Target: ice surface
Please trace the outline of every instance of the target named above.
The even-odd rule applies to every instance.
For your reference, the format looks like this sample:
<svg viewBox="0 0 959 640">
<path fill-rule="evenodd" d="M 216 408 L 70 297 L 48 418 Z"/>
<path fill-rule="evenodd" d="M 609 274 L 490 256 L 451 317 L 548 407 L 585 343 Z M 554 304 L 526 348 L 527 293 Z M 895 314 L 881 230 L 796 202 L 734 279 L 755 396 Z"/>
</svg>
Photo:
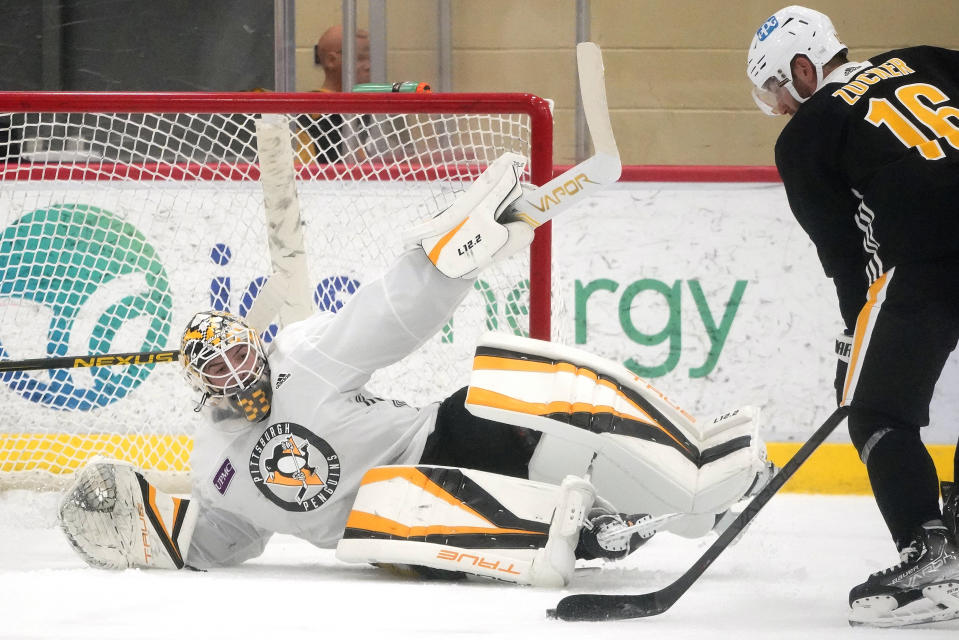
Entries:
<svg viewBox="0 0 959 640">
<path fill-rule="evenodd" d="M 680 575 L 716 538 L 689 541 L 662 533 L 620 565 L 591 563 L 578 570 L 569 590 L 536 589 L 480 580 L 450 584 L 399 579 L 372 567 L 338 563 L 331 553 L 286 536 L 275 537 L 262 557 L 235 569 L 204 572 L 129 571 L 107 572 L 86 568 L 53 524 L 56 495 L 11 491 L 0 494 L 0 638 L 178 639 L 183 638 L 313 638 L 349 640 L 372 638 L 432 640 L 465 638 L 579 640 L 772 639 L 776 640 L 918 638 L 932 640 L 959 637 L 959 620 L 899 630 L 849 628 L 847 621 L 847 591 L 873 571 L 898 561 L 872 498 L 785 494 L 774 497 L 737 544 L 729 548 L 671 610 L 655 618 L 602 623 L 570 623 L 546 619 L 545 610 L 572 592 L 640 593 L 660 588 Z"/>
</svg>

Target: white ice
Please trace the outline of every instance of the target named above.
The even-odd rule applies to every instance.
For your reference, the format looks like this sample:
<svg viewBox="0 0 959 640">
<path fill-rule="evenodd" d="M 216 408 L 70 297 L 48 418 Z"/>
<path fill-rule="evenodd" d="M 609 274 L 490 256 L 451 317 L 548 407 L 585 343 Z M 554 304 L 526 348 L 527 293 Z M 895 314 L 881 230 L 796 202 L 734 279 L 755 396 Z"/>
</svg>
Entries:
<svg viewBox="0 0 959 640">
<path fill-rule="evenodd" d="M 591 564 L 578 569 L 568 590 L 536 589 L 480 580 L 449 584 L 399 579 L 373 567 L 336 562 L 331 551 L 320 550 L 291 537 L 276 537 L 261 558 L 237 568 L 205 572 L 140 571 L 110 572 L 89 569 L 78 559 L 54 525 L 55 495 L 8 491 L 0 494 L 0 638 L 178 639 L 183 638 L 331 639 L 448 640 L 456 638 L 582 640 L 771 639 L 775 640 L 919 638 L 933 640 L 959 637 L 959 620 L 894 630 L 850 628 L 847 622 L 847 591 L 871 572 L 898 561 L 872 498 L 776 495 L 738 542 L 727 550 L 671 609 L 656 618 L 602 623 L 571 623 L 547 619 L 545 612 L 564 595 L 577 592 L 641 593 L 658 589 L 676 579 L 716 538 L 689 541 L 662 533 L 621 564 Z"/>
</svg>

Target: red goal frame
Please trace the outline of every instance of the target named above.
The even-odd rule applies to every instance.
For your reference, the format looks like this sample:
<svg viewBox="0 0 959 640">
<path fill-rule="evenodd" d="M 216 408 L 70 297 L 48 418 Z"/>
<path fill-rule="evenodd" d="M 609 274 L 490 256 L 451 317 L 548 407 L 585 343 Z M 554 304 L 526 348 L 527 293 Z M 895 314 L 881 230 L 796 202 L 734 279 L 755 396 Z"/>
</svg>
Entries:
<svg viewBox="0 0 959 640">
<path fill-rule="evenodd" d="M 0 115 L 13 112 L 30 113 L 50 112 L 71 113 L 98 112 L 129 113 L 387 113 L 480 114 L 523 114 L 529 117 L 530 137 L 529 171 L 531 184 L 539 187 L 553 177 L 553 119 L 549 104 L 545 99 L 526 93 L 361 93 L 302 93 L 64 92 L 0 92 Z M 551 224 L 547 222 L 537 229 L 530 251 L 530 337 L 549 340 L 551 335 Z M 78 178 L 91 171 L 102 172 L 102 163 L 77 163 L 45 166 L 42 162 L 0 162 L 0 178 L 23 180 L 44 180 Z M 216 170 L 174 165 L 130 165 L 110 168 L 119 170 L 119 177 L 135 179 L 142 174 L 162 174 L 174 179 L 251 179 L 257 172 L 231 171 L 218 164 Z M 395 179 L 399 173 L 372 167 L 356 166 L 350 170 L 368 178 Z M 435 171 L 413 172 L 411 180 L 444 177 Z M 325 168 L 299 166 L 298 171 L 311 173 L 317 178 L 323 178 Z"/>
</svg>

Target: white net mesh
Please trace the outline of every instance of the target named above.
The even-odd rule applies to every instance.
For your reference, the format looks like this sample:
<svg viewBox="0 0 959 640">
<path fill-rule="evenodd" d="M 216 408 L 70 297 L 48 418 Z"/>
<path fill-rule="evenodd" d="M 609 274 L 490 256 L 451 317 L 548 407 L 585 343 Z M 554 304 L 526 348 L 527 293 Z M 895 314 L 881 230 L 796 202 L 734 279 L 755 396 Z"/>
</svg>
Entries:
<svg viewBox="0 0 959 640">
<path fill-rule="evenodd" d="M 37 112 L 0 106 L 0 356 L 4 360 L 176 349 L 181 330 L 194 311 L 211 308 L 245 314 L 271 270 L 258 174 L 254 120 L 268 103 L 246 105 L 239 93 L 231 102 L 232 113 L 164 112 L 162 96 L 149 114 L 97 109 L 82 113 Z M 271 110 L 289 115 L 314 308 L 336 312 L 360 284 L 381 272 L 402 249 L 402 231 L 442 210 L 502 151 L 537 155 L 529 115 L 500 113 L 501 95 L 488 112 L 458 113 L 456 104 L 431 105 L 432 97 L 422 95 L 422 113 L 389 112 L 388 96 L 364 96 L 370 109 L 361 116 L 339 115 L 317 95 L 305 114 L 274 105 Z M 75 470 L 94 454 L 120 458 L 157 473 L 178 477 L 188 474 L 189 451 L 198 420 L 177 364 L 5 372 L 0 376 L 6 418 L 0 426 L 0 483 L 30 479 L 46 484 Z M 374 376 L 371 391 L 419 405 L 438 399 L 466 382 L 475 337 L 488 328 L 528 334 L 531 318 L 550 311 L 530 307 L 530 258 L 525 254 L 485 272 L 461 310 L 423 351 Z M 271 326 L 264 334 L 269 341 L 277 327 Z"/>
</svg>

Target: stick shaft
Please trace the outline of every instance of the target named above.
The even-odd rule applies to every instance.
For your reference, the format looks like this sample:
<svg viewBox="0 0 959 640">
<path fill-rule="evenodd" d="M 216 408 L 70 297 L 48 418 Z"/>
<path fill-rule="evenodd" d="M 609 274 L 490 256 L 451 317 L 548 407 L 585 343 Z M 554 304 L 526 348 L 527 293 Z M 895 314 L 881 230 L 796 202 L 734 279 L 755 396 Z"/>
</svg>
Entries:
<svg viewBox="0 0 959 640">
<path fill-rule="evenodd" d="M 85 368 L 122 365 L 126 366 L 151 364 L 163 362 L 175 362 L 179 355 L 179 351 L 173 350 L 163 351 L 119 353 L 30 359 L 15 361 L 9 360 L 0 362 L 0 372 L 59 369 L 68 368 Z"/>
<path fill-rule="evenodd" d="M 694 564 L 681 576 L 671 584 L 657 591 L 636 595 L 576 594 L 563 598 L 549 614 L 568 621 L 624 619 L 655 616 L 668 610 L 698 579 L 716 559 L 735 539 L 764 506 L 793 475 L 823 441 L 829 436 L 848 413 L 848 407 L 837 408 L 787 463 L 753 499 L 740 514 Z"/>
</svg>

